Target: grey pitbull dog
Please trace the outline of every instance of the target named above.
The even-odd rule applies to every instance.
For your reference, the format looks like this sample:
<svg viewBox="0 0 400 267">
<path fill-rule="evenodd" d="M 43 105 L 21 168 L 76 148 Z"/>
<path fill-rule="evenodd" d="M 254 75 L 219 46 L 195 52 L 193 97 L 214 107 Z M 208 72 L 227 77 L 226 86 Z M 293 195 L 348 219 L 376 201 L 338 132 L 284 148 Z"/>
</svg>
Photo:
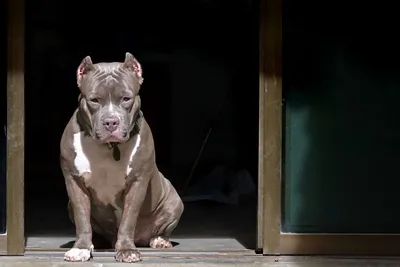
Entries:
<svg viewBox="0 0 400 267">
<path fill-rule="evenodd" d="M 61 155 L 60 160 L 69 199 L 68 206 L 70 217 L 76 228 L 76 240 L 73 248 L 66 252 L 64 259 L 68 261 L 86 261 L 90 259 L 93 248 L 92 233 L 97 233 L 106 238 L 115 248 L 117 262 L 136 262 L 141 260 L 141 256 L 135 245 L 157 248 L 168 248 L 172 247 L 169 237 L 179 221 L 184 208 L 181 199 L 172 185 L 159 171 L 155 162 L 155 154 L 152 133 L 140 110 L 139 90 L 143 81 L 141 65 L 130 53 L 126 53 L 125 62 L 103 63 L 93 64 L 89 56 L 84 58 L 77 71 L 77 83 L 80 90 L 79 105 L 65 129 L 60 143 Z"/>
</svg>

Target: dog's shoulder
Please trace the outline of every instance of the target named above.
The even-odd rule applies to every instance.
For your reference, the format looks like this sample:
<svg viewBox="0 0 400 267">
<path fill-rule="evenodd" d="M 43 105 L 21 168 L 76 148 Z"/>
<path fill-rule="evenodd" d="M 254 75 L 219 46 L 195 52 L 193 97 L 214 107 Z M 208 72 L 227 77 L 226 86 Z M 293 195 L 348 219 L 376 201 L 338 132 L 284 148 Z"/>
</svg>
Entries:
<svg viewBox="0 0 400 267">
<path fill-rule="evenodd" d="M 72 116 L 65 128 L 61 138 L 60 147 L 61 157 L 65 158 L 67 159 L 72 157 L 75 152 L 74 151 L 73 145 L 74 139 L 74 135 L 78 134 L 82 131 L 77 121 L 77 113 L 78 109 L 77 109 Z"/>
</svg>

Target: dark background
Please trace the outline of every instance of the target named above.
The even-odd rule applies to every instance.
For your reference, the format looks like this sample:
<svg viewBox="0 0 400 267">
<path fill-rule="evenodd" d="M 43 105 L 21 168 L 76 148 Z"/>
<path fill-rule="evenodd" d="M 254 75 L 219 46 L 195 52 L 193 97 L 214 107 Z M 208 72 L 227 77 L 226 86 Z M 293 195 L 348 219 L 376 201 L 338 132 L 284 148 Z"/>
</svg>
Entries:
<svg viewBox="0 0 400 267">
<path fill-rule="evenodd" d="M 253 1 L 240 0 L 236 1 L 117 1 L 104 3 L 89 1 L 60 1 L 40 0 L 27 3 L 26 27 L 25 98 L 26 107 L 25 172 L 27 223 L 29 228 L 30 219 L 43 213 L 51 203 L 57 209 L 67 203 L 64 180 L 59 167 L 59 143 L 63 130 L 77 106 L 78 91 L 75 74 L 77 67 L 86 55 L 90 55 L 94 63 L 105 61 L 123 61 L 126 52 L 130 52 L 141 62 L 144 72 L 144 83 L 141 91 L 142 109 L 154 135 L 157 160 L 160 169 L 179 191 L 189 173 L 207 130 L 213 120 L 215 127 L 203 154 L 193 181 L 212 170 L 216 165 L 224 165 L 234 170 L 247 169 L 257 180 L 258 139 L 258 5 Z M 224 102 L 219 119 L 215 121 L 215 113 Z M 40 214 L 38 206 L 44 207 Z"/>
</svg>

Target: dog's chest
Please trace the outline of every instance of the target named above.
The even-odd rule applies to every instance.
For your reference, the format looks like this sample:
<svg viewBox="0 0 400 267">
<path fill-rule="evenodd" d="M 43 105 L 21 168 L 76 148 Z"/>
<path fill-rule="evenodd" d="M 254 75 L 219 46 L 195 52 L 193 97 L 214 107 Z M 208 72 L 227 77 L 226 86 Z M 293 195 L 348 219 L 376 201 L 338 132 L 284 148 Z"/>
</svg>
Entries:
<svg viewBox="0 0 400 267">
<path fill-rule="evenodd" d="M 118 148 L 109 148 L 108 146 L 99 144 L 90 137 L 84 136 L 82 132 L 74 135 L 73 145 L 76 155 L 74 161 L 74 165 L 78 173 L 84 180 L 85 185 L 91 193 L 92 204 L 97 205 L 112 206 L 116 208 L 121 206 L 121 194 L 125 189 L 126 183 L 126 179 L 132 170 L 132 163 L 138 150 L 140 142 L 140 136 L 138 135 L 129 140 L 128 142 L 118 146 Z M 115 154 L 120 154 L 117 160 Z M 118 149 L 117 153 L 113 149 Z"/>
</svg>

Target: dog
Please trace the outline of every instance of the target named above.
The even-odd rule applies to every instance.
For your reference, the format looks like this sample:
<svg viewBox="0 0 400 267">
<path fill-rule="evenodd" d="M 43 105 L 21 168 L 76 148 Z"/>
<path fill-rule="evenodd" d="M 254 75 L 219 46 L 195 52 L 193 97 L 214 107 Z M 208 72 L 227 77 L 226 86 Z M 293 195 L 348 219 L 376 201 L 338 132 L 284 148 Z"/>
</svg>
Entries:
<svg viewBox="0 0 400 267">
<path fill-rule="evenodd" d="M 60 163 L 64 178 L 69 199 L 68 208 L 70 218 L 76 229 L 76 239 L 72 249 L 66 252 L 64 257 L 65 261 L 87 261 L 91 258 L 94 247 L 92 243 L 93 233 L 97 233 L 109 241 L 115 249 L 115 259 L 119 262 L 139 262 L 142 257 L 136 246 L 149 246 L 153 248 L 171 248 L 170 235 L 177 225 L 184 210 L 183 202 L 169 180 L 165 178 L 156 166 L 153 136 L 140 108 L 141 104 L 139 93 L 143 80 L 142 66 L 131 53 L 126 53 L 124 62 L 93 63 L 90 56 L 85 56 L 77 70 L 77 84 L 80 91 L 78 107 L 64 130 L 60 144 Z"/>
</svg>

